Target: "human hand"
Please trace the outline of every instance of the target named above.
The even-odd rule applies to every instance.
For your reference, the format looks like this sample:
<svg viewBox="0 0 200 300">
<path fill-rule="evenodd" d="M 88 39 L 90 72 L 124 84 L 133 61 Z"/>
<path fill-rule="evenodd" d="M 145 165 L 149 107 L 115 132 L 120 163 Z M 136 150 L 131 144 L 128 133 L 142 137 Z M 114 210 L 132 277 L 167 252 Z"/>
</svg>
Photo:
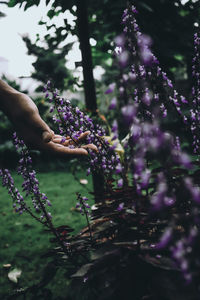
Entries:
<svg viewBox="0 0 200 300">
<path fill-rule="evenodd" d="M 64 149 L 64 151 L 69 151 L 69 154 L 78 155 L 88 155 L 88 151 L 89 149 L 94 151 L 97 152 L 99 152 L 98 151 L 97 147 L 93 144 L 87 144 L 83 145 L 84 141 L 86 138 L 90 133 L 90 131 L 85 131 L 87 132 L 82 133 L 78 139 L 74 140 L 69 137 L 66 137 L 63 143 L 63 137 L 60 135 L 55 134 L 52 140 L 52 142 L 63 147 Z"/>
<path fill-rule="evenodd" d="M 97 152 L 97 148 L 92 144 L 87 145 L 79 146 L 89 133 L 88 131 L 82 134 L 78 140 L 74 143 L 70 138 L 67 138 L 65 142 L 61 144 L 62 137 L 59 135 L 55 135 L 53 131 L 49 127 L 41 118 L 37 107 L 30 97 L 22 93 L 14 92 L 15 93 L 10 93 L 4 106 L 4 111 L 13 124 L 19 136 L 23 139 L 25 143 L 29 148 L 41 150 L 54 154 L 61 156 L 70 155 L 88 155 L 87 149 L 92 149 Z"/>
<path fill-rule="evenodd" d="M 42 149 L 44 144 L 48 142 L 53 138 L 54 134 L 47 124 L 43 121 L 39 114 L 38 108 L 37 107 L 30 97 L 22 93 L 16 91 L 6 95 L 5 100 L 3 103 L 2 109 L 8 117 L 14 126 L 19 135 L 29 147 L 38 149 Z"/>
</svg>

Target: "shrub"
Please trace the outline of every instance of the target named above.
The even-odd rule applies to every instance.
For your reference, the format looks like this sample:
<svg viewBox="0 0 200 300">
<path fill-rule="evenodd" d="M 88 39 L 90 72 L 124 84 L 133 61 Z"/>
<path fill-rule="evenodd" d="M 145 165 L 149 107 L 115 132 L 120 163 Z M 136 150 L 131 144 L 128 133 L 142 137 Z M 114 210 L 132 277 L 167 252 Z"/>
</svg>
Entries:
<svg viewBox="0 0 200 300">
<path fill-rule="evenodd" d="M 31 160 L 23 142 L 15 137 L 15 143 L 21 146 L 20 172 L 24 179 L 23 188 L 27 195 L 31 194 L 34 210 L 34 214 L 16 188 L 7 170 L 0 171 L 3 180 L 14 200 L 17 212 L 27 211 L 36 219 L 51 230 L 58 245 L 49 254 L 55 263 L 65 268 L 68 276 L 73 277 L 72 288 L 72 299 L 98 299 L 190 299 L 197 299 L 199 288 L 199 267 L 200 263 L 199 250 L 200 197 L 199 180 L 199 114 L 198 110 L 199 100 L 199 54 L 200 38 L 198 34 L 194 35 L 195 52 L 193 62 L 193 71 L 194 85 L 192 91 L 192 100 L 186 99 L 175 90 L 172 82 L 162 70 L 157 59 L 151 51 L 151 38 L 141 33 L 135 18 L 137 11 L 134 6 L 129 6 L 124 12 L 122 20 L 124 27 L 124 33 L 116 38 L 116 60 L 119 65 L 121 77 L 107 88 L 106 94 L 114 93 L 109 107 L 116 116 L 110 131 L 104 130 L 76 107 L 72 106 L 69 101 L 59 97 L 58 92 L 54 90 L 49 82 L 45 89 L 46 96 L 52 103 L 51 112 L 56 111 L 53 119 L 58 126 L 59 131 L 64 137 L 62 141 L 64 143 L 67 137 L 71 142 L 71 147 L 79 147 L 78 140 L 84 131 L 90 130 L 86 142 L 95 144 L 99 151 L 88 150 L 88 174 L 94 172 L 103 173 L 105 181 L 104 192 L 100 202 L 93 205 L 90 210 L 87 199 L 78 194 L 77 209 L 86 216 L 88 225 L 77 235 L 71 235 L 72 229 L 68 226 L 54 227 L 47 208 L 50 202 L 40 191 L 34 171 L 30 167 Z M 182 148 L 185 142 L 190 155 Z M 173 120 L 180 128 L 170 126 Z M 40 216 L 35 215 L 35 211 L 39 211 Z"/>
</svg>

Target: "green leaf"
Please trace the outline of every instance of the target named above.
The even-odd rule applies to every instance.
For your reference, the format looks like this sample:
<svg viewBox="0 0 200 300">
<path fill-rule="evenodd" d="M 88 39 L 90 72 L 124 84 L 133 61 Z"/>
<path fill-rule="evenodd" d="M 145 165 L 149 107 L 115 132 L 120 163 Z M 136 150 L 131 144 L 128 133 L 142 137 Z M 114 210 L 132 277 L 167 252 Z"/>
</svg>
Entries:
<svg viewBox="0 0 200 300">
<path fill-rule="evenodd" d="M 17 4 L 21 2 L 21 1 L 14 0 L 10 0 L 8 3 L 8 7 L 13 7 Z"/>
<path fill-rule="evenodd" d="M 145 9 L 150 12 L 153 12 L 153 10 L 150 6 L 143 2 L 141 2 L 140 5 Z"/>
<path fill-rule="evenodd" d="M 90 263 L 83 265 L 78 271 L 71 276 L 72 278 L 77 277 L 81 277 L 85 276 L 93 265 L 93 263 Z"/>
<path fill-rule="evenodd" d="M 8 273 L 8 276 L 9 280 L 15 283 L 19 282 L 18 281 L 18 279 L 21 275 L 22 271 L 19 269 L 16 268 L 14 269 Z"/>
<path fill-rule="evenodd" d="M 50 9 L 47 14 L 47 15 L 51 20 L 55 15 L 55 11 L 52 9 Z"/>
<path fill-rule="evenodd" d="M 184 59 L 183 55 L 177 54 L 175 54 L 174 57 L 176 60 L 181 61 Z"/>
<path fill-rule="evenodd" d="M 29 7 L 31 7 L 35 4 L 31 1 L 27 2 L 24 8 L 25 12 Z"/>
<path fill-rule="evenodd" d="M 180 16 L 184 17 L 189 15 L 189 11 L 183 10 L 182 10 L 179 12 Z"/>
<path fill-rule="evenodd" d="M 3 17 L 7 16 L 2 12 L 0 12 L 0 18 Z"/>
<path fill-rule="evenodd" d="M 41 19 L 38 23 L 38 25 L 45 25 L 46 23 L 47 22 L 43 22 Z"/>
</svg>

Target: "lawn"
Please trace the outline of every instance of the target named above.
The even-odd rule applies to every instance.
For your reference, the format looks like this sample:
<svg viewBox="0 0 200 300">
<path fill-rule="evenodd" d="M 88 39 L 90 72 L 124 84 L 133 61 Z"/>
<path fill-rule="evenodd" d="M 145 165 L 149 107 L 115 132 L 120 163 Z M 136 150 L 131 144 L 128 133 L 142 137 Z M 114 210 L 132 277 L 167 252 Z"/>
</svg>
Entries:
<svg viewBox="0 0 200 300">
<path fill-rule="evenodd" d="M 0 213 L 1 219 L 0 242 L 0 299 L 6 299 L 7 295 L 12 294 L 13 289 L 18 289 L 23 287 L 27 287 L 39 281 L 43 270 L 49 259 L 42 257 L 52 245 L 49 241 L 51 234 L 45 231 L 42 225 L 25 213 L 21 215 L 16 214 L 12 208 L 12 201 L 5 188 L 0 185 Z M 85 187 L 75 180 L 72 174 L 65 172 L 50 172 L 37 174 L 40 184 L 40 190 L 45 193 L 52 202 L 52 206 L 51 210 L 55 226 L 64 225 L 69 225 L 77 231 L 86 224 L 85 218 L 78 213 L 74 208 L 76 204 L 76 191 L 84 195 L 91 197 Z M 54 293 L 57 293 L 57 297 L 63 292 L 64 288 L 63 284 L 62 271 L 52 286 Z M 18 280 L 18 284 L 8 280 L 8 273 L 15 268 L 22 270 L 21 276 Z M 13 175 L 17 186 L 21 186 L 21 179 L 15 172 Z M 87 185 L 87 189 L 91 190 L 91 180 Z M 85 178 L 85 174 L 79 174 L 79 178 Z M 6 268 L 7 263 L 12 266 Z M 67 289 L 67 283 L 65 279 L 66 287 Z"/>
</svg>

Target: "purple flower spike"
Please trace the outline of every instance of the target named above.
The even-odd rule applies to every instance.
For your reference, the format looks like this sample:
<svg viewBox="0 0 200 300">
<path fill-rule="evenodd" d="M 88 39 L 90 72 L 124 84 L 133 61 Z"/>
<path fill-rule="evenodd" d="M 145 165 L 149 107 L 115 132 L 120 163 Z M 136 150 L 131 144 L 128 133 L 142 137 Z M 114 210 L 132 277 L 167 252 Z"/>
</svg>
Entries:
<svg viewBox="0 0 200 300">
<path fill-rule="evenodd" d="M 118 36 L 114 39 L 116 46 L 121 47 L 123 47 L 125 43 L 125 38 L 124 34 L 122 34 Z"/>
<path fill-rule="evenodd" d="M 113 97 L 109 106 L 109 110 L 112 110 L 116 108 L 117 106 L 117 100 L 115 96 L 114 99 Z"/>
<path fill-rule="evenodd" d="M 120 188 L 123 186 L 123 179 L 122 178 L 118 180 L 117 186 Z"/>
<path fill-rule="evenodd" d="M 120 203 L 117 209 L 119 211 L 123 210 L 124 206 L 124 203 Z"/>
<path fill-rule="evenodd" d="M 117 120 L 114 120 L 113 122 L 111 131 L 114 133 L 117 133 L 118 131 L 118 125 Z"/>
<path fill-rule="evenodd" d="M 148 106 L 150 106 L 152 98 L 152 97 L 148 90 L 144 93 L 144 94 L 142 98 L 142 102 Z"/>
<path fill-rule="evenodd" d="M 148 186 L 151 174 L 151 171 L 149 170 L 144 170 L 146 171 L 142 172 L 141 177 L 141 186 L 142 188 L 146 188 Z"/>
<path fill-rule="evenodd" d="M 122 165 L 119 163 L 116 167 L 116 174 L 121 174 L 122 172 Z"/>
<path fill-rule="evenodd" d="M 171 206 L 175 204 L 175 199 L 172 197 L 166 197 L 168 196 L 164 197 L 163 201 L 164 199 L 164 203 L 165 205 L 170 207 Z"/>
<path fill-rule="evenodd" d="M 140 46 L 141 47 L 143 48 L 147 47 L 151 47 L 152 45 L 152 40 L 150 36 L 143 34 L 142 33 L 138 41 Z"/>
<path fill-rule="evenodd" d="M 118 56 L 118 60 L 121 67 L 123 68 L 127 66 L 129 59 L 129 52 L 127 51 L 122 51 Z"/>
<path fill-rule="evenodd" d="M 105 92 L 105 94 L 109 94 L 113 92 L 115 88 L 116 84 L 115 83 L 111 83 L 108 88 Z"/>
<path fill-rule="evenodd" d="M 144 64 L 144 65 L 151 66 L 154 61 L 152 52 L 147 48 L 143 48 L 145 49 L 142 49 L 140 53 L 142 61 Z"/>
<path fill-rule="evenodd" d="M 122 114 L 124 118 L 124 122 L 128 125 L 132 125 L 131 124 L 133 120 L 136 115 L 137 111 L 137 107 L 134 105 L 130 104 L 128 105 L 123 107 L 122 110 Z"/>
<path fill-rule="evenodd" d="M 157 245 L 156 248 L 158 249 L 162 249 L 166 247 L 170 242 L 172 238 L 172 234 L 173 232 L 171 227 L 167 228 L 161 237 L 160 241 Z"/>
<path fill-rule="evenodd" d="M 189 156 L 185 153 L 181 153 L 178 158 L 179 163 L 183 165 L 184 167 L 188 169 L 192 169 L 192 164 Z"/>
</svg>

